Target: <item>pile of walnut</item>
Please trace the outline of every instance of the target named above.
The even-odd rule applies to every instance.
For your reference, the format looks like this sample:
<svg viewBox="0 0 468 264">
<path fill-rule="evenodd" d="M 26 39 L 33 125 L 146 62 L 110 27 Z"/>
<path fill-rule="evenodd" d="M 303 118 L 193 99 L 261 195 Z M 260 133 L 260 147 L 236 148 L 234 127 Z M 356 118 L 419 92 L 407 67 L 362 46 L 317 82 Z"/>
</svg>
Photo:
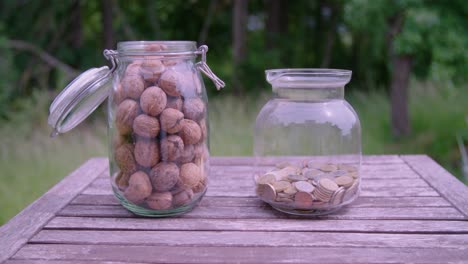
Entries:
<svg viewBox="0 0 468 264">
<path fill-rule="evenodd" d="M 206 139 L 207 133 L 205 104 L 201 97 L 200 81 L 194 72 L 177 68 L 177 63 L 173 60 L 162 61 L 158 58 L 152 57 L 130 63 L 122 77 L 120 83 L 114 88 L 113 99 L 115 106 L 115 127 L 113 141 L 114 160 L 120 171 L 115 178 L 116 185 L 123 193 L 126 199 L 130 202 L 156 210 L 164 210 L 187 205 L 195 199 L 197 193 L 202 194 L 206 189 L 207 181 L 204 165 L 208 156 Z"/>
</svg>

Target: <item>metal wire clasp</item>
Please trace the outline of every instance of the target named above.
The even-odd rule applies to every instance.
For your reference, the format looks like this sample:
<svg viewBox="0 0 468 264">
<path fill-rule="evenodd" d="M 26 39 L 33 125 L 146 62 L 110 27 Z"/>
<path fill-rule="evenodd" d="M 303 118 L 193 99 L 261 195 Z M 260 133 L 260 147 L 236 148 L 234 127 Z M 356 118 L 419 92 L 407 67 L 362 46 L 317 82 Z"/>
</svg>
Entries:
<svg viewBox="0 0 468 264">
<path fill-rule="evenodd" d="M 206 62 L 206 54 L 208 50 L 208 46 L 206 45 L 201 45 L 195 53 L 201 55 L 201 61 L 197 62 L 195 66 L 209 78 L 212 80 L 218 91 L 219 90 L 225 87 L 225 83 L 218 77 L 214 74 Z"/>
<path fill-rule="evenodd" d="M 115 50 L 113 50 L 105 49 L 103 52 L 104 57 L 112 63 L 112 67 L 109 72 L 109 74 L 112 74 L 117 68 L 117 58 L 118 52 Z"/>
</svg>

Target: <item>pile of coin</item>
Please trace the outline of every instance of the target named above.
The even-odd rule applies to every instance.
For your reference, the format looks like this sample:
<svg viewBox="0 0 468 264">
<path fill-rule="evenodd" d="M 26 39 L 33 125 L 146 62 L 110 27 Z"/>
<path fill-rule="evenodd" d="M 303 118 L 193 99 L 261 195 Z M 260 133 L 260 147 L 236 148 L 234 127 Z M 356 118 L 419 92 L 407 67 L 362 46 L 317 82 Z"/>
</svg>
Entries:
<svg viewBox="0 0 468 264">
<path fill-rule="evenodd" d="M 357 197 L 359 189 L 359 174 L 358 165 L 339 163 L 320 163 L 312 161 L 304 161 L 299 165 L 293 165 L 287 162 L 283 162 L 276 164 L 276 168 L 264 174 L 255 176 L 256 188 L 257 195 L 266 202 L 279 207 L 302 210 L 326 210 L 336 208 L 353 200 Z"/>
<path fill-rule="evenodd" d="M 188 205 L 202 195 L 206 189 L 207 177 L 205 168 L 208 155 L 207 141 L 206 104 L 202 97 L 201 80 L 195 71 L 190 70 L 189 61 L 175 58 L 165 59 L 164 57 L 146 56 L 141 59 L 121 62 L 126 68 L 119 77 L 120 82 L 115 85 L 111 98 L 113 105 L 112 145 L 114 162 L 117 167 L 113 178 L 115 185 L 129 202 L 154 210 L 165 210 Z M 161 45 L 148 46 L 148 51 L 160 51 L 166 48 Z"/>
</svg>

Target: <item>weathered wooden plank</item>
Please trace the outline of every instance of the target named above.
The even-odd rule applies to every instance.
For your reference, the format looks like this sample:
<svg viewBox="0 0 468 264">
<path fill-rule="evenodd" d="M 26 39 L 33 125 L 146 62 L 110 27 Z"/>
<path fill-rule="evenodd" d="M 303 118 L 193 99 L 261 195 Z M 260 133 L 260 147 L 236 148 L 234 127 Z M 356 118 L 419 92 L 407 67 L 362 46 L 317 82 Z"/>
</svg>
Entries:
<svg viewBox="0 0 468 264">
<path fill-rule="evenodd" d="M 412 170 L 408 165 L 404 163 L 398 164 L 381 164 L 363 165 L 361 171 L 363 179 L 418 179 L 419 175 Z M 253 175 L 253 166 L 239 165 L 223 165 L 219 166 L 215 165 L 211 167 L 210 174 L 211 178 L 220 177 L 237 177 L 241 179 L 252 179 Z M 268 171 L 274 168 L 272 165 L 267 167 L 262 167 L 261 171 Z M 102 179 L 103 178 L 109 179 L 109 174 L 105 174 L 107 175 L 102 175 Z"/>
<path fill-rule="evenodd" d="M 351 204 L 347 206 L 351 207 L 449 207 L 452 205 L 441 197 L 359 197 Z M 255 197 L 231 197 L 209 196 L 205 196 L 202 200 L 199 206 L 214 207 L 258 207 L 265 206 L 265 203 Z M 76 205 L 120 205 L 119 201 L 112 195 L 79 195 L 69 204 Z"/>
<path fill-rule="evenodd" d="M 362 180 L 362 190 L 361 195 L 365 197 L 392 197 L 415 196 L 440 196 L 437 192 L 420 179 L 401 179 L 397 180 Z M 209 183 L 207 195 L 214 196 L 248 197 L 255 196 L 253 179 L 249 178 L 242 178 L 232 179 L 227 175 L 222 177 L 211 177 Z M 100 178 L 95 181 L 83 191 L 83 194 L 94 195 L 101 195 L 112 194 L 110 183 L 107 179 Z"/>
<path fill-rule="evenodd" d="M 454 208 L 450 207 L 425 207 L 403 208 L 347 208 L 345 207 L 337 212 L 319 218 L 326 219 L 397 219 L 457 220 L 464 219 L 464 216 Z M 192 211 L 180 217 L 185 218 L 227 219 L 252 219 L 293 218 L 300 218 L 302 217 L 293 216 L 282 213 L 272 209 L 268 205 L 262 208 L 254 207 L 197 207 Z M 121 206 L 107 206 L 85 205 L 69 205 L 57 214 L 60 216 L 78 216 L 101 217 L 133 217 L 135 216 Z"/>
<path fill-rule="evenodd" d="M 164 263 L 313 263 L 435 263 L 464 263 L 468 257 L 468 250 L 462 250 L 446 248 L 429 249 L 425 248 L 383 248 L 369 247 L 365 249 L 353 247 L 283 247 L 279 248 L 273 247 L 225 247 L 221 246 L 213 247 L 190 247 L 148 246 L 112 245 L 27 245 L 18 252 L 15 257 L 19 260 L 28 259 L 54 260 L 61 259 L 91 260 L 102 261 L 122 261 Z"/>
<path fill-rule="evenodd" d="M 392 234 L 316 232 L 273 232 L 253 231 L 249 232 L 229 231 L 133 231 L 118 230 L 119 232 L 103 230 L 41 230 L 38 234 L 31 238 L 30 243 L 78 244 L 110 244 L 143 245 L 191 246 L 241 246 L 246 247 L 263 246 L 314 247 L 369 247 L 386 248 L 390 247 L 403 248 L 407 247 L 422 248 L 444 248 L 467 249 L 468 239 L 468 234 L 452 234 L 448 235 L 430 234 Z"/>
<path fill-rule="evenodd" d="M 402 188 L 425 187 L 430 187 L 424 180 L 417 178 L 413 179 L 366 179 L 362 180 L 361 185 L 361 189 L 384 188 Z M 232 186 L 234 185 L 240 188 L 251 188 L 254 186 L 254 182 L 252 178 L 247 177 L 241 177 L 231 176 L 225 175 L 224 177 L 220 177 L 216 176 L 210 178 L 209 186 L 213 188 L 217 188 L 221 186 Z M 110 189 L 110 180 L 106 178 L 97 178 L 88 188 L 103 189 Z"/>
<path fill-rule="evenodd" d="M 372 233 L 393 233 L 448 234 L 468 234 L 468 221 L 435 221 L 413 220 L 381 220 L 377 221 L 373 220 L 325 220 L 271 219 L 266 222 L 256 219 L 240 219 L 227 221 L 224 219 L 188 219 L 178 218 L 172 219 L 168 218 L 164 219 L 124 218 L 104 218 L 82 217 L 55 217 L 44 227 L 47 229 L 65 229 L 88 230 L 123 230 L 182 231 L 276 231 L 303 232 L 319 231 L 324 232 L 349 232 Z"/>
<path fill-rule="evenodd" d="M 29 259 L 10 259 L 3 263 L 6 264 L 139 264 L 148 263 L 146 262 L 135 262 L 130 260 L 129 262 L 118 261 L 114 261 L 92 260 L 53 260 L 49 259 L 45 260 Z"/>
<path fill-rule="evenodd" d="M 210 157 L 210 164 L 217 165 L 254 165 L 256 162 L 254 157 L 249 157 L 241 156 L 243 157 L 235 156 L 227 156 L 221 157 Z M 373 164 L 396 163 L 404 163 L 398 155 L 365 155 L 362 159 L 362 164 Z M 282 161 L 297 162 L 304 160 L 309 158 L 306 156 L 302 157 L 298 156 L 294 156 L 279 157 L 275 157 L 263 158 L 259 160 L 258 164 L 267 165 L 274 165 Z"/>
<path fill-rule="evenodd" d="M 407 164 L 420 174 L 422 178 L 423 178 L 441 194 L 446 198 L 468 218 L 468 187 L 466 186 L 442 167 L 429 157 L 425 155 L 403 155 L 402 158 Z"/>
<path fill-rule="evenodd" d="M 0 247 L 0 262 L 4 261 L 12 255 L 34 235 L 50 219 L 90 183 L 101 173 L 108 168 L 107 159 L 101 158 L 94 158 L 89 160 L 58 183 L 42 196 L 26 208 L 4 225 L 0 227 L 0 240 L 2 245 Z"/>
<path fill-rule="evenodd" d="M 412 188 L 369 188 L 361 190 L 360 196 L 365 197 L 417 197 L 421 196 L 436 197 L 440 195 L 430 187 L 414 187 Z M 255 197 L 255 191 L 253 186 L 249 187 L 245 187 L 236 185 L 223 185 L 221 186 L 210 186 L 207 191 L 207 195 L 212 196 L 246 197 Z M 110 194 L 110 192 L 106 190 L 93 188 L 89 188 L 82 193 L 87 194 Z"/>
</svg>

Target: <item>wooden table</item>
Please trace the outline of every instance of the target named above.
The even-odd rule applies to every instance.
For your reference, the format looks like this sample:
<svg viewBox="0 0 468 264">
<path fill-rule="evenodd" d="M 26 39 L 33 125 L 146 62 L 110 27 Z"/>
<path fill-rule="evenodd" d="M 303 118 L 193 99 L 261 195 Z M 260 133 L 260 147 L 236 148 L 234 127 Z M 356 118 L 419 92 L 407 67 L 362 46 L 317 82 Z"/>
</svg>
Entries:
<svg viewBox="0 0 468 264">
<path fill-rule="evenodd" d="M 103 158 L 91 159 L 63 180 L 6 224 L 0 228 L 0 262 L 13 263 L 144 263 L 152 262 L 177 263 L 213 263 L 220 262 L 253 263 L 270 262 L 309 263 L 368 263 L 372 262 L 387 263 L 468 263 L 468 188 L 427 156 L 406 156 L 387 155 L 383 156 L 367 156 L 363 159 L 361 196 L 350 206 L 331 215 L 313 219 L 289 216 L 276 211 L 254 197 L 251 175 L 252 158 L 243 157 L 212 158 L 209 191 L 199 206 L 191 212 L 177 218 L 153 219 L 136 217 L 120 206 L 112 195 L 109 181 L 107 160 Z"/>
</svg>

